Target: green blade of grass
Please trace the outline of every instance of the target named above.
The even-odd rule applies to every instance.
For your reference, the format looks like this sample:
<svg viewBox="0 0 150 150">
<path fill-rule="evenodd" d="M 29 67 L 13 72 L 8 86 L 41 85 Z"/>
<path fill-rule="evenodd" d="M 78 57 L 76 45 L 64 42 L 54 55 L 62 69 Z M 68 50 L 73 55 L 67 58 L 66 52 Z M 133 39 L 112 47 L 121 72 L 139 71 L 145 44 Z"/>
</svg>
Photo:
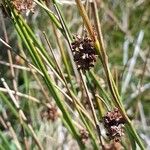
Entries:
<svg viewBox="0 0 150 150">
<path fill-rule="evenodd" d="M 59 95 L 52 83 L 52 81 L 49 75 L 48 74 L 44 64 L 43 63 L 43 62 L 38 53 L 31 40 L 32 38 L 28 33 L 26 28 L 23 25 L 22 27 L 22 23 L 20 19 L 19 21 L 18 14 L 17 15 L 15 11 L 12 11 L 12 12 L 14 16 L 15 23 L 17 24 L 20 31 L 20 32 L 24 33 L 22 34 L 23 36 L 21 37 L 25 40 L 23 41 L 27 41 L 28 45 L 27 47 L 30 55 L 33 60 L 33 61 L 42 72 L 44 76 L 43 79 L 45 82 L 48 88 L 50 93 L 51 93 L 57 104 L 57 105 L 60 109 L 61 110 L 64 117 L 70 128 L 71 129 L 74 136 L 78 142 L 81 148 L 84 148 L 84 146 L 81 141 L 79 136 L 71 120 L 71 117 L 65 108 L 65 106 L 63 102 L 59 96 Z"/>
<path fill-rule="evenodd" d="M 3 142 L 5 146 L 3 147 L 2 143 L 1 145 L 4 149 L 11 150 L 9 141 L 7 139 L 3 134 L 3 133 L 0 129 L 0 138 L 2 141 L 0 142 L 4 141 Z"/>
<path fill-rule="evenodd" d="M 78 8 L 80 12 L 80 16 L 81 15 L 83 20 L 91 38 L 95 43 L 95 48 L 103 65 L 104 70 L 106 75 L 108 84 L 112 95 L 114 99 L 113 98 L 114 103 L 119 109 L 122 115 L 126 120 L 129 127 L 133 135 L 133 136 L 140 147 L 143 150 L 145 149 L 143 144 L 140 138 L 136 132 L 131 122 L 126 113 L 122 103 L 121 101 L 121 97 L 120 96 L 117 88 L 113 79 L 110 71 L 108 65 L 108 60 L 104 46 L 102 35 L 103 34 L 98 34 L 101 35 L 99 42 L 97 38 L 98 37 L 96 37 L 92 28 L 92 26 L 85 10 L 83 4 L 82 6 L 81 0 L 75 0 Z M 101 29 L 100 30 L 101 32 Z"/>
</svg>

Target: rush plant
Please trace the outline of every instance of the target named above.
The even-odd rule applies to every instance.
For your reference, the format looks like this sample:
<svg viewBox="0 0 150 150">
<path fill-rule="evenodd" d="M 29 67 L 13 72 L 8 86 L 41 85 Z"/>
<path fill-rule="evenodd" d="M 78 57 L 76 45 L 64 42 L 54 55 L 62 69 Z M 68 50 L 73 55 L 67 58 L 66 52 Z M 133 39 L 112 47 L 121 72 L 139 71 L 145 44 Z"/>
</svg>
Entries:
<svg viewBox="0 0 150 150">
<path fill-rule="evenodd" d="M 8 52 L 2 54 L 0 62 L 2 66 L 1 73 L 0 102 L 0 138 L 0 149 L 27 149 L 39 149 L 44 150 L 67 149 L 91 149 L 95 150 L 102 149 L 140 149 L 144 150 L 148 145 L 148 126 L 146 120 L 148 116 L 149 112 L 145 103 L 147 99 L 147 92 L 150 87 L 149 83 L 148 66 L 149 60 L 148 45 L 143 42 L 144 50 L 140 48 L 144 36 L 144 32 L 147 30 L 146 17 L 148 17 L 146 6 L 148 2 L 143 2 L 144 9 L 133 1 L 129 2 L 108 1 L 104 2 L 96 0 L 90 1 L 75 0 L 74 2 L 66 3 L 64 1 L 54 0 L 50 1 L 44 0 L 23 0 L 2 0 L 1 5 L 1 28 L 0 49 Z M 135 11 L 131 4 L 135 4 L 135 9 L 139 9 L 143 15 L 142 25 L 145 26 L 145 30 L 140 29 L 138 30 L 134 29 L 133 24 L 129 22 L 129 11 Z M 132 44 L 133 52 L 128 53 L 129 44 Z M 144 61 L 143 65 L 140 64 L 141 59 L 138 59 L 138 53 Z M 137 40 L 133 32 L 139 32 Z M 136 71 L 135 64 L 139 65 L 140 70 Z M 119 44 L 121 45 L 124 38 L 124 46 L 120 48 Z M 113 3 L 112 10 L 108 7 Z M 145 35 L 145 41 L 149 37 Z M 121 18 L 122 22 L 118 20 Z M 127 58 L 131 55 L 130 59 Z"/>
</svg>

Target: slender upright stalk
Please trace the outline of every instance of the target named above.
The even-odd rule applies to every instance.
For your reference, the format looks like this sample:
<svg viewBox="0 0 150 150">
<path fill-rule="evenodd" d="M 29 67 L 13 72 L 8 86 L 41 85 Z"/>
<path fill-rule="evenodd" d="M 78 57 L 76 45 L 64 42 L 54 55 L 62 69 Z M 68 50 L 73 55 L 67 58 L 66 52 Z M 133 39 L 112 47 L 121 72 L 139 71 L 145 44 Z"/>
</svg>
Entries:
<svg viewBox="0 0 150 150">
<path fill-rule="evenodd" d="M 120 96 L 118 92 L 118 90 L 112 77 L 110 70 L 108 66 L 108 59 L 106 53 L 106 51 L 104 45 L 101 29 L 100 25 L 99 28 L 99 32 L 100 30 L 99 36 L 100 34 L 100 38 L 99 41 L 95 35 L 94 34 L 94 30 L 93 32 L 92 26 L 86 12 L 82 3 L 81 4 L 81 0 L 76 0 L 76 3 L 81 15 L 87 29 L 89 33 L 89 34 L 93 41 L 95 41 L 95 47 L 101 61 L 103 65 L 104 70 L 106 75 L 108 84 L 112 95 L 113 97 L 114 103 L 119 109 L 123 117 L 126 119 L 127 123 L 131 130 L 133 135 L 134 136 L 136 141 L 142 150 L 144 150 L 144 146 L 141 140 L 133 127 L 131 122 L 126 113 L 122 103 L 121 100 Z"/>
<path fill-rule="evenodd" d="M 94 108 L 94 106 L 92 100 L 90 96 L 90 94 L 87 87 L 83 74 L 81 70 L 79 71 L 80 73 L 81 79 L 86 93 L 88 102 L 91 110 L 94 121 L 97 131 L 97 132 L 99 136 L 99 139 L 103 150 L 103 145 L 104 147 L 101 136 L 101 132 L 99 122 L 97 117 L 96 112 Z"/>
</svg>

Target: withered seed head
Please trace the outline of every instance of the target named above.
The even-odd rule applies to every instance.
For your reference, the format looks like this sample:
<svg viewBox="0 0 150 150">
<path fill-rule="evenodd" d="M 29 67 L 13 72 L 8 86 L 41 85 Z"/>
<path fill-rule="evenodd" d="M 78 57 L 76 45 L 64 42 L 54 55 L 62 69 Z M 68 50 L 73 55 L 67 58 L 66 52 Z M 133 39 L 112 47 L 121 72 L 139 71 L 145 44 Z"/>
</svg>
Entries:
<svg viewBox="0 0 150 150">
<path fill-rule="evenodd" d="M 50 108 L 46 108 L 46 110 L 43 110 L 41 113 L 41 115 L 42 119 L 47 118 L 45 119 L 50 120 L 54 122 L 58 117 L 58 111 L 56 107 L 57 106 L 51 106 Z"/>
<path fill-rule="evenodd" d="M 84 71 L 88 70 L 92 67 L 94 67 L 94 63 L 96 62 L 96 52 L 95 50 L 93 41 L 87 36 L 86 36 L 83 38 L 82 38 L 78 36 L 77 35 L 73 43 L 72 44 L 72 49 L 74 57 L 74 59 L 77 65 L 78 69 L 80 69 Z"/>
<path fill-rule="evenodd" d="M 80 132 L 82 143 L 86 144 L 85 143 L 88 139 L 89 137 L 89 133 L 84 129 L 82 129 L 81 131 L 80 129 Z"/>
<path fill-rule="evenodd" d="M 15 8 L 18 12 L 22 12 L 26 11 L 30 10 L 28 11 L 33 11 L 34 5 L 33 4 L 33 0 L 13 0 L 12 3 Z"/>
<path fill-rule="evenodd" d="M 112 111 L 107 112 L 107 113 L 103 118 L 104 127 L 107 129 L 107 135 L 110 139 L 114 139 L 116 142 L 120 141 L 120 137 L 124 135 L 124 131 L 123 128 L 125 123 L 125 119 L 122 117 L 121 113 L 120 113 L 118 108 L 116 108 Z"/>
</svg>

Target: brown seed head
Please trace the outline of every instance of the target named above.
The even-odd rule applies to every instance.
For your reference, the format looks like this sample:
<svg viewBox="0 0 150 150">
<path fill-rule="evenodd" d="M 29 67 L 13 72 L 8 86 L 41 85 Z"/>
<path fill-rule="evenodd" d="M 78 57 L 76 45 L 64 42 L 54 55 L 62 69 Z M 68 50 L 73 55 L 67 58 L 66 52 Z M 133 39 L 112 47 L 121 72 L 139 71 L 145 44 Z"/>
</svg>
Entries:
<svg viewBox="0 0 150 150">
<path fill-rule="evenodd" d="M 86 36 L 83 38 L 82 38 L 78 36 L 77 35 L 73 43 L 72 44 L 72 49 L 74 57 L 74 59 L 77 65 L 78 69 L 82 69 L 84 71 L 88 70 L 92 67 L 94 67 L 94 63 L 96 62 L 96 52 L 95 50 L 93 41 L 87 36 Z"/>
<path fill-rule="evenodd" d="M 125 123 L 125 119 L 122 117 L 121 113 L 120 113 L 118 108 L 114 108 L 114 110 L 112 111 L 107 112 L 107 113 L 103 118 L 104 127 L 105 127 L 107 131 L 107 135 L 110 139 L 114 139 L 116 142 L 120 141 L 120 137 L 123 136 L 124 132 L 123 128 Z"/>
<path fill-rule="evenodd" d="M 25 12 L 29 10 L 29 11 L 33 11 L 34 5 L 33 4 L 33 0 L 13 0 L 12 3 L 15 8 L 18 12 Z"/>
<path fill-rule="evenodd" d="M 56 107 L 57 106 L 50 106 L 50 108 L 46 108 L 46 110 L 43 110 L 41 114 L 42 119 L 47 118 L 45 119 L 50 120 L 54 122 L 58 117 L 58 111 Z"/>
<path fill-rule="evenodd" d="M 82 129 L 81 131 L 80 129 L 80 132 L 82 143 L 86 144 L 85 143 L 88 139 L 89 137 L 89 133 L 84 129 Z"/>
</svg>

